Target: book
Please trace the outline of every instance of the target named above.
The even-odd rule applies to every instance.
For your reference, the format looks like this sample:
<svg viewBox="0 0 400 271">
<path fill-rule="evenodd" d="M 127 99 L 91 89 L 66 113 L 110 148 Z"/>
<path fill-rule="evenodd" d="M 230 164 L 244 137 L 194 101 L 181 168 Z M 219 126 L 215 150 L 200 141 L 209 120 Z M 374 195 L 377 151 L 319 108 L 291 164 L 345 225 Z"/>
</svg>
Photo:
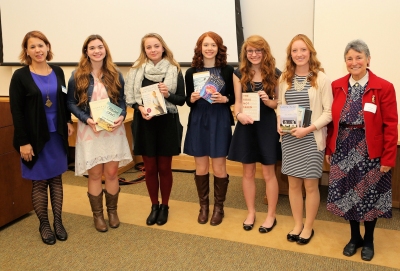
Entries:
<svg viewBox="0 0 400 271">
<path fill-rule="evenodd" d="M 167 114 L 167 111 L 164 96 L 163 96 L 158 88 L 158 84 L 154 84 L 144 87 L 143 86 L 140 90 L 144 107 L 149 116 L 156 116 L 160 115 Z"/>
<path fill-rule="evenodd" d="M 104 129 L 105 130 L 110 131 L 112 130 L 111 126 L 113 126 L 115 121 L 120 115 L 122 111 L 122 109 L 114 104 L 110 102 L 108 102 L 100 117 L 97 121 L 97 125 Z"/>
<path fill-rule="evenodd" d="M 242 113 L 243 113 L 249 116 L 255 121 L 259 121 L 260 119 L 260 98 L 258 94 L 259 93 L 242 93 Z"/>
<path fill-rule="evenodd" d="M 209 71 L 206 71 L 202 72 L 194 73 L 193 76 L 194 91 L 196 92 L 200 92 L 202 88 L 205 84 L 210 76 L 210 72 Z"/>
<path fill-rule="evenodd" d="M 303 121 L 303 127 L 307 127 L 310 126 L 311 122 L 311 120 L 312 110 L 308 109 L 305 109 L 305 111 Z"/>
<path fill-rule="evenodd" d="M 298 127 L 298 115 L 299 117 L 298 109 L 298 105 L 280 105 L 280 127 L 282 131 L 283 132 L 287 133 L 291 131 L 294 128 Z"/>
<path fill-rule="evenodd" d="M 91 112 L 91 116 L 94 121 L 97 121 L 100 117 L 105 109 L 108 102 L 109 102 L 109 98 L 104 99 L 95 101 L 93 101 L 89 102 L 89 104 Z M 96 124 L 96 131 L 104 130 L 103 128 Z"/>
<path fill-rule="evenodd" d="M 303 127 L 303 122 L 306 108 L 299 106 L 298 107 L 298 117 L 297 121 L 298 127 Z"/>
<path fill-rule="evenodd" d="M 224 80 L 220 77 L 216 75 L 212 74 L 211 74 L 204 85 L 201 89 L 200 92 L 200 96 L 204 99 L 210 103 L 212 103 L 211 97 L 213 93 L 220 92 L 223 87 L 225 84 Z"/>
</svg>

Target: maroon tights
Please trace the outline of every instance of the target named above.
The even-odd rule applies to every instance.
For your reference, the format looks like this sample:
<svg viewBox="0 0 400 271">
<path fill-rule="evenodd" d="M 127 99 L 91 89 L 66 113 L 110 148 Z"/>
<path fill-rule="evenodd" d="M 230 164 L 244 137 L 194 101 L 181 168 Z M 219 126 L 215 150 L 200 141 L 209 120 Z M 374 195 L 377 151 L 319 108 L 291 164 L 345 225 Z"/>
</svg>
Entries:
<svg viewBox="0 0 400 271">
<path fill-rule="evenodd" d="M 158 193 L 159 189 L 161 190 L 162 204 L 164 205 L 168 205 L 170 195 L 173 181 L 171 165 L 172 161 L 172 156 L 158 156 L 152 157 L 146 156 L 142 156 L 144 162 L 145 170 L 145 174 L 146 184 L 148 191 L 152 204 L 158 204 Z"/>
</svg>

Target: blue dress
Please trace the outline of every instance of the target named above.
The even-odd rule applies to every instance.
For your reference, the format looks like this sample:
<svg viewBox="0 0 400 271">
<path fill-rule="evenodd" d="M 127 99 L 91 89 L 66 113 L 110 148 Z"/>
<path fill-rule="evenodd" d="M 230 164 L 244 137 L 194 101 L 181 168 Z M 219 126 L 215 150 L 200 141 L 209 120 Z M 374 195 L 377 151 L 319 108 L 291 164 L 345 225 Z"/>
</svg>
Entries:
<svg viewBox="0 0 400 271">
<path fill-rule="evenodd" d="M 363 128 L 364 121 L 362 103 L 362 99 L 365 88 L 356 83 L 353 87 L 349 86 L 346 102 L 342 110 L 339 125 L 336 152 L 332 154 L 331 163 L 327 204 L 327 209 L 334 214 L 342 217 L 348 220 L 363 221 L 371 221 L 378 217 L 388 218 L 392 217 L 391 171 L 386 173 L 380 172 L 380 158 L 369 159 L 368 151 L 365 136 L 365 128 Z M 353 128 L 348 126 L 353 124 Z"/>
<path fill-rule="evenodd" d="M 66 171 L 68 166 L 67 157 L 62 136 L 57 133 L 57 110 L 58 112 L 57 103 L 57 78 L 55 73 L 53 70 L 49 75 L 45 76 L 35 74 L 35 73 L 30 72 L 36 84 L 42 93 L 43 106 L 45 110 L 49 132 L 50 132 L 50 140 L 46 142 L 45 146 L 40 153 L 34 153 L 39 158 L 31 169 L 26 166 L 21 162 L 22 176 L 23 178 L 35 181 L 46 180 L 60 175 Z M 45 106 L 47 99 L 47 93 L 52 104 L 50 107 Z"/>
<path fill-rule="evenodd" d="M 201 98 L 196 102 L 196 106 L 191 107 L 190 120 L 186 135 L 184 146 L 184 153 L 195 157 L 208 156 L 212 158 L 225 157 L 227 156 L 232 136 L 230 117 L 231 112 L 227 109 L 225 104 L 219 103 L 212 104 Z M 221 69 L 213 67 L 214 68 L 204 68 L 196 72 L 208 71 L 212 74 L 218 75 L 222 78 L 221 73 Z M 226 96 L 226 83 L 219 93 Z"/>
</svg>

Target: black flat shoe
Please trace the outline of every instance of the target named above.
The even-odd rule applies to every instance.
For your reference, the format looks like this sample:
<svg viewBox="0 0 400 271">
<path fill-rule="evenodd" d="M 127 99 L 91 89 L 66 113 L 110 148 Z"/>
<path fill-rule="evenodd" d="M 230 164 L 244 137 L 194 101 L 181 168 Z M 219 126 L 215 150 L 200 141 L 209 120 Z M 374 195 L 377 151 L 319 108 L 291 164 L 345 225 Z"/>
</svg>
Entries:
<svg viewBox="0 0 400 271">
<path fill-rule="evenodd" d="M 252 224 L 245 224 L 243 221 L 243 228 L 245 231 L 249 231 L 252 230 L 255 222 L 255 217 L 254 220 Z"/>
<path fill-rule="evenodd" d="M 149 225 L 154 225 L 156 222 L 158 217 L 159 209 L 159 204 L 153 204 L 152 203 L 151 212 L 148 217 L 146 221 L 146 224 Z"/>
<path fill-rule="evenodd" d="M 167 222 L 168 218 L 168 212 L 169 207 L 166 205 L 161 204 L 157 220 L 156 222 L 159 226 L 163 225 Z"/>
<path fill-rule="evenodd" d="M 365 261 L 371 261 L 371 260 L 374 256 L 374 248 L 368 247 L 363 247 L 361 251 L 361 259 Z"/>
<path fill-rule="evenodd" d="M 269 226 L 269 228 L 261 226 L 259 228 L 259 232 L 262 233 L 267 233 L 271 231 L 272 231 L 272 229 L 276 226 L 277 222 L 276 217 L 273 224 L 270 228 Z"/>
<path fill-rule="evenodd" d="M 47 245 L 54 245 L 56 243 L 56 239 L 54 235 L 55 234 L 53 234 L 46 238 L 45 239 L 42 235 L 41 229 L 39 227 L 39 231 L 41 235 L 41 238 L 44 244 L 45 243 Z"/>
<path fill-rule="evenodd" d="M 60 228 L 58 230 L 55 225 L 54 223 L 53 226 L 56 238 L 61 241 L 66 241 L 68 237 L 68 235 L 63 225 L 61 224 Z"/>
<path fill-rule="evenodd" d="M 344 247 L 343 251 L 343 255 L 348 256 L 348 257 L 352 256 L 356 253 L 358 248 L 363 247 L 363 240 L 361 240 L 355 244 L 350 242 Z"/>
<path fill-rule="evenodd" d="M 303 238 L 299 236 L 297 241 L 296 243 L 300 245 L 304 245 L 308 244 L 314 235 L 314 230 L 312 229 L 311 235 L 310 237 L 306 239 L 307 238 Z"/>
<path fill-rule="evenodd" d="M 301 234 L 292 234 L 288 233 L 287 236 L 287 240 L 290 242 L 297 242 L 299 238 L 299 235 Z"/>
</svg>

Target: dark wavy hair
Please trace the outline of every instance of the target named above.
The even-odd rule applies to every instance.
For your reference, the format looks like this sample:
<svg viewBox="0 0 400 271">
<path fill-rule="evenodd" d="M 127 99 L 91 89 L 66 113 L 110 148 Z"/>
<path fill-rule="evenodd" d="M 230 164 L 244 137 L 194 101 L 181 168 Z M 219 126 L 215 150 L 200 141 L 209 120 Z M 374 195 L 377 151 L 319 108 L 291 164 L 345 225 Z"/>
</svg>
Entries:
<svg viewBox="0 0 400 271">
<path fill-rule="evenodd" d="M 49 40 L 47 38 L 42 32 L 38 31 L 29 31 L 25 36 L 22 42 L 21 47 L 21 51 L 19 57 L 21 64 L 29 65 L 33 62 L 32 61 L 31 57 L 27 55 L 27 48 L 28 40 L 31 38 L 37 38 L 43 41 L 46 45 L 47 46 L 49 46 L 49 51 L 47 51 L 46 60 L 49 61 L 53 58 L 53 54 Z"/>
<path fill-rule="evenodd" d="M 223 43 L 223 39 L 217 34 L 214 32 L 210 31 L 202 34 L 198 39 L 194 50 L 194 54 L 191 66 L 196 68 L 201 69 L 204 67 L 202 51 L 202 44 L 205 37 L 209 37 L 214 40 L 215 43 L 217 44 L 218 50 L 217 54 L 215 58 L 215 67 L 225 67 L 227 64 L 227 48 Z"/>
</svg>

